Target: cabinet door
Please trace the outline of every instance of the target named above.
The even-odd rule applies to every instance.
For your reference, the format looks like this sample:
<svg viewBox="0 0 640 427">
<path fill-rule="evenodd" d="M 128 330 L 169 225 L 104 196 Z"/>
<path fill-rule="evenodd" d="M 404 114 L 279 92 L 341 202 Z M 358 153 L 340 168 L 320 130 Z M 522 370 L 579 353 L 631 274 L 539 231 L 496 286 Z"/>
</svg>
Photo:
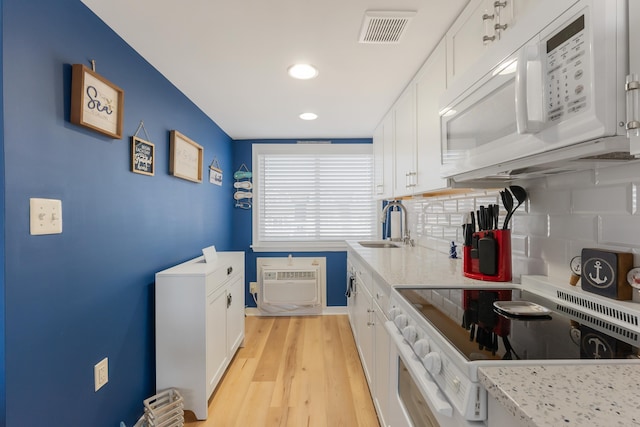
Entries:
<svg viewBox="0 0 640 427">
<path fill-rule="evenodd" d="M 244 275 L 240 275 L 231 280 L 227 287 L 227 296 L 228 300 L 227 313 L 227 341 L 229 352 L 228 357 L 232 358 L 244 339 L 245 320 L 244 311 L 245 306 L 244 299 L 245 294 L 244 290 Z"/>
<path fill-rule="evenodd" d="M 415 156 L 416 139 L 415 116 L 416 112 L 415 99 L 415 85 L 410 85 L 397 102 L 394 108 L 395 120 L 395 136 L 394 141 L 395 157 L 395 181 L 393 196 L 398 197 L 412 194 L 415 178 L 416 169 Z"/>
<path fill-rule="evenodd" d="M 395 172 L 394 169 L 394 160 L 395 132 L 394 128 L 395 124 L 394 119 L 394 114 L 390 112 L 383 121 L 383 139 L 384 143 L 383 148 L 384 185 L 384 191 L 381 198 L 387 199 L 393 197 Z"/>
<path fill-rule="evenodd" d="M 207 398 L 210 396 L 218 381 L 226 369 L 228 356 L 226 332 L 227 322 L 227 294 L 225 286 L 221 287 L 207 295 L 206 321 L 205 332 L 206 366 L 207 390 Z"/>
<path fill-rule="evenodd" d="M 640 81 L 640 28 L 637 24 L 640 20 L 640 2 L 636 1 L 629 1 L 628 9 L 629 11 L 629 51 L 631 81 Z M 636 155 L 640 155 L 640 129 L 636 129 L 629 132 L 631 154 Z M 640 89 L 635 89 L 627 95 L 635 98 L 635 117 L 630 117 L 631 120 L 640 122 L 640 102 L 637 101 L 640 99 Z"/>
<path fill-rule="evenodd" d="M 417 169 L 416 192 L 424 192 L 444 188 L 447 182 L 440 176 L 441 164 L 441 140 L 439 106 L 439 98 L 446 89 L 446 47 L 444 39 L 434 50 L 421 70 L 416 80 L 416 106 L 417 136 L 416 157 L 418 162 Z"/>
<path fill-rule="evenodd" d="M 503 38 L 510 31 L 517 26 L 519 21 L 523 18 L 531 6 L 539 4 L 549 0 L 500 0 L 499 4 L 496 8 L 496 10 L 499 15 L 499 24 L 507 27 L 500 31 L 500 38 Z"/>
<path fill-rule="evenodd" d="M 485 52 L 486 46 L 490 41 L 482 41 L 485 36 L 491 39 L 494 35 L 491 19 L 483 19 L 485 15 L 489 16 L 493 14 L 493 1 L 481 0 L 472 0 L 451 27 L 446 35 L 447 65 L 447 82 L 450 84 L 472 66 L 482 55 Z"/>
<path fill-rule="evenodd" d="M 384 126 L 382 122 L 374 131 L 373 140 L 374 171 L 374 197 L 381 198 L 384 193 Z"/>
<path fill-rule="evenodd" d="M 372 387 L 373 363 L 373 331 L 371 327 L 372 321 L 371 296 L 367 288 L 364 284 L 359 282 L 357 285 L 359 290 L 355 296 L 357 329 L 357 345 L 360 355 L 363 368 L 368 384 Z"/>
<path fill-rule="evenodd" d="M 386 425 L 389 420 L 390 379 L 390 372 L 389 368 L 390 358 L 390 347 L 392 344 L 384 325 L 385 321 L 387 320 L 380 307 L 374 303 L 375 318 L 373 327 L 374 329 L 374 361 L 375 365 L 374 374 L 375 379 L 374 396 L 374 400 L 378 409 L 381 425 Z"/>
</svg>

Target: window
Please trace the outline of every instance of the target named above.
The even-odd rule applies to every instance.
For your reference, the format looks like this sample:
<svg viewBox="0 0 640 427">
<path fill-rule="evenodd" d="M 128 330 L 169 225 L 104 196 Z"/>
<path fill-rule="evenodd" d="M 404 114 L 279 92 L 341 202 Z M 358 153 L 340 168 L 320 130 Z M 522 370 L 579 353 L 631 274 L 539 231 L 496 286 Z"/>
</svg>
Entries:
<svg viewBox="0 0 640 427">
<path fill-rule="evenodd" d="M 253 251 L 284 251 L 345 250 L 344 240 L 370 239 L 376 235 L 376 207 L 373 197 L 373 160 L 371 144 L 253 144 L 254 189 L 253 204 Z"/>
</svg>

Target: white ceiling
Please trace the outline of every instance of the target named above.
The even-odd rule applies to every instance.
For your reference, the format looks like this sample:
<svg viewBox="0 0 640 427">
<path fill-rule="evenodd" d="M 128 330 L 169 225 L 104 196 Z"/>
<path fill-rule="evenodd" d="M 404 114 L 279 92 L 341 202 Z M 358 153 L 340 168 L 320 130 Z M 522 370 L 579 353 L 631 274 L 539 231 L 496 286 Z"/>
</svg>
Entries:
<svg viewBox="0 0 640 427">
<path fill-rule="evenodd" d="M 375 128 L 462 9 L 469 0 L 164 0 L 81 0 L 234 139 L 321 138 L 348 138 L 371 137 Z M 357 42 L 366 10 L 417 12 L 399 44 L 363 44 Z M 292 80 L 285 71 L 295 62 L 308 62 L 319 68 L 319 77 L 306 81 Z M 301 121 L 297 115 L 307 111 L 319 114 L 316 121 Z"/>
</svg>

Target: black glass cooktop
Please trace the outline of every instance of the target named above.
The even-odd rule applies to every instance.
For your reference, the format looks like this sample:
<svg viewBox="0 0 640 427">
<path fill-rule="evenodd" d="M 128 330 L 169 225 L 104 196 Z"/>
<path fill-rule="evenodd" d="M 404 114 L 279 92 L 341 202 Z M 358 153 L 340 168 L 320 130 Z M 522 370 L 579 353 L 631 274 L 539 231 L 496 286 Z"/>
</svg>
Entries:
<svg viewBox="0 0 640 427">
<path fill-rule="evenodd" d="M 565 306 L 525 290 L 511 289 L 441 289 L 403 288 L 397 290 L 402 297 L 415 307 L 428 322 L 469 360 L 519 360 L 592 359 L 616 359 L 639 358 L 638 333 L 607 322 L 569 306 Z"/>
</svg>

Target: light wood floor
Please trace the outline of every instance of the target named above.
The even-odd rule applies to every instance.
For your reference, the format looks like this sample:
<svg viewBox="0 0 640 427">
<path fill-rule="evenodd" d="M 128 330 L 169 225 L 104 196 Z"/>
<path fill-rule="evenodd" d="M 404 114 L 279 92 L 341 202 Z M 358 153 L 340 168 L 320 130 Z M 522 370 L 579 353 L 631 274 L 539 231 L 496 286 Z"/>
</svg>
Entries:
<svg viewBox="0 0 640 427">
<path fill-rule="evenodd" d="M 192 412 L 185 411 L 186 426 L 191 427 L 313 427 L 380 427 L 377 418 L 357 352 L 347 316 L 339 315 L 328 316 L 266 317 L 251 316 L 246 318 L 245 347 L 239 350 L 209 402 L 208 420 L 198 422 Z"/>
</svg>

